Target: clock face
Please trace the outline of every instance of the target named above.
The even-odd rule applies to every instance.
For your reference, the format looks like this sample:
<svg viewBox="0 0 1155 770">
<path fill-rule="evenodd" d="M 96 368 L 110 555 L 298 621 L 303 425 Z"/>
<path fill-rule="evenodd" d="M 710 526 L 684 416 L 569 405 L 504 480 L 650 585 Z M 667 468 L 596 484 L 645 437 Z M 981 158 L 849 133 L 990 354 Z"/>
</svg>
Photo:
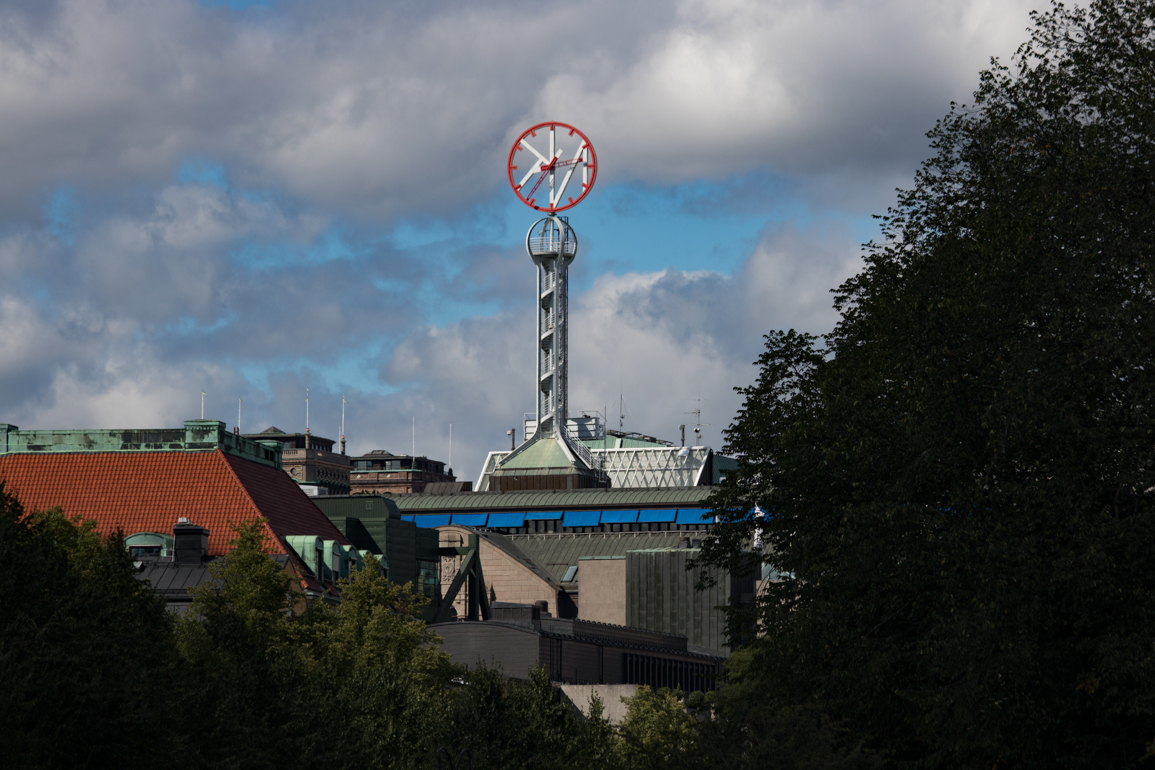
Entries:
<svg viewBox="0 0 1155 770">
<path fill-rule="evenodd" d="M 509 181 L 515 193 L 521 201 L 535 210 L 551 213 L 562 211 L 577 205 L 588 193 L 596 179 L 597 167 L 596 154 L 588 139 L 581 131 L 567 124 L 558 122 L 544 122 L 530 128 L 519 137 L 511 149 L 508 162 Z"/>
</svg>

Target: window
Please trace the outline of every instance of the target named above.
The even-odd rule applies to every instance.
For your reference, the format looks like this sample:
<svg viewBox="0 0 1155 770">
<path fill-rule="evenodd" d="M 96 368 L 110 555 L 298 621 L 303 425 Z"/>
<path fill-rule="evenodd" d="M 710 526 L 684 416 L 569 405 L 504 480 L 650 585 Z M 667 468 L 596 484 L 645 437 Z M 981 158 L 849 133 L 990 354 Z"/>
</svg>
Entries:
<svg viewBox="0 0 1155 770">
<path fill-rule="evenodd" d="M 438 565 L 436 562 L 418 561 L 420 589 L 427 598 L 434 599 L 438 596 L 439 580 Z"/>
<path fill-rule="evenodd" d="M 140 545 L 138 546 L 129 546 L 129 553 L 133 558 L 144 557 L 161 557 L 162 545 Z"/>
</svg>

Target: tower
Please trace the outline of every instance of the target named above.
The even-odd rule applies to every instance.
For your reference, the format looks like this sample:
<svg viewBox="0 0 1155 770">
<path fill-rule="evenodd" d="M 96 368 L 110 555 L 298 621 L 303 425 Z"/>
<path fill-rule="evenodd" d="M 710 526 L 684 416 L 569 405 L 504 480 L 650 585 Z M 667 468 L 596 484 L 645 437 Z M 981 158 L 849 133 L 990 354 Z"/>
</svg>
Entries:
<svg viewBox="0 0 1155 770">
<path fill-rule="evenodd" d="M 557 433 L 565 434 L 568 414 L 568 267 L 577 255 L 577 238 L 566 218 L 554 215 L 543 218 L 530 227 L 526 239 L 527 252 L 537 267 L 537 400 L 537 432 L 550 435 Z"/>
<path fill-rule="evenodd" d="M 574 127 L 550 121 L 533 127 L 522 134 L 510 151 L 508 169 L 510 183 L 519 199 L 531 208 L 548 214 L 531 225 L 526 237 L 526 249 L 537 270 L 535 303 L 536 321 L 536 430 L 502 460 L 491 476 L 492 487 L 501 490 L 528 489 L 574 489 L 609 486 L 607 478 L 587 447 L 567 429 L 569 356 L 568 268 L 576 256 L 578 240 L 566 217 L 557 214 L 578 204 L 589 191 L 596 176 L 596 156 L 587 137 Z M 581 191 L 576 198 L 564 194 L 580 168 Z M 540 131 L 546 135 L 548 151 L 540 152 L 531 141 Z M 549 197 L 539 203 L 536 192 L 547 179 L 549 184 L 541 192 Z"/>
</svg>

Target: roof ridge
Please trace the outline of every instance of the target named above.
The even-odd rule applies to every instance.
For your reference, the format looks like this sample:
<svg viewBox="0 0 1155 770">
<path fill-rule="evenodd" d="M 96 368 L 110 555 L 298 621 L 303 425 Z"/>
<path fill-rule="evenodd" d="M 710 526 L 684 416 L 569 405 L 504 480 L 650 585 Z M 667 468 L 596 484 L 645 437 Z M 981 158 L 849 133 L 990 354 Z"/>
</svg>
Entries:
<svg viewBox="0 0 1155 770">
<path fill-rule="evenodd" d="M 263 524 L 267 536 L 285 550 L 286 545 L 272 528 L 270 520 L 261 512 L 260 508 L 252 497 L 244 483 L 237 474 L 229 461 L 227 456 L 218 446 L 215 451 L 221 461 L 227 469 L 228 473 L 241 490 L 245 499 L 251 507 L 252 511 Z"/>
</svg>

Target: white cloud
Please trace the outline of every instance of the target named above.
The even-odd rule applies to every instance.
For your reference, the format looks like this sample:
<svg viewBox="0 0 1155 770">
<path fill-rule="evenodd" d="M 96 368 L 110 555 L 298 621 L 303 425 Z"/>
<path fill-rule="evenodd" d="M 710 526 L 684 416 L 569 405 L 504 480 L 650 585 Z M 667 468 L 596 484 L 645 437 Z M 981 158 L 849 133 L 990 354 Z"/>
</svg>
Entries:
<svg viewBox="0 0 1155 770">
<path fill-rule="evenodd" d="M 757 376 L 752 364 L 761 350 L 762 335 L 775 328 L 793 327 L 819 334 L 830 329 L 836 320 L 829 291 L 859 269 L 858 247 L 850 235 L 838 227 L 820 223 L 807 230 L 785 227 L 768 229 L 735 277 L 706 271 L 688 273 L 674 270 L 599 277 L 590 290 L 571 297 L 570 361 L 571 409 L 609 410 L 611 427 L 616 428 L 619 396 L 624 397 L 627 413 L 624 428 L 676 441 L 678 424 L 692 424 L 701 397 L 704 442 L 721 449 L 721 431 L 730 424 L 741 401 L 732 388 L 749 384 Z M 408 438 L 410 415 L 416 413 L 424 435 L 423 447 L 442 458 L 447 452 L 447 423 L 453 421 L 458 474 L 474 481 L 486 452 L 503 448 L 506 429 L 521 426 L 522 413 L 534 410 L 533 311 L 529 303 L 500 315 L 416 332 L 397 347 L 381 378 L 405 386 L 401 393 L 381 399 L 379 409 L 365 423 L 372 435 Z"/>
<path fill-rule="evenodd" d="M 604 182 L 639 180 L 660 184 L 767 171 L 800 198 L 793 211 L 879 212 L 927 151 L 922 135 L 953 99 L 966 99 L 990 53 L 1007 55 L 1025 36 L 1028 2 L 879 0 L 608 2 L 385 3 L 353 0 L 282 2 L 267 11 L 237 15 L 184 0 L 65 0 L 0 7 L 0 152 L 6 160 L 0 198 L 0 418 L 33 427 L 173 425 L 196 414 L 202 387 L 216 415 L 231 414 L 235 397 L 245 396 L 247 423 L 303 427 L 303 388 L 313 387 L 319 432 L 332 435 L 339 418 L 338 384 L 351 392 L 351 450 L 407 449 L 413 414 L 419 425 L 418 451 L 448 459 L 448 422 L 454 423 L 454 459 L 463 478 L 475 478 L 482 459 L 533 405 L 532 309 L 516 305 L 517 283 L 529 268 L 515 237 L 509 251 L 477 244 L 461 213 L 495 206 L 510 141 L 532 121 L 556 119 L 579 124 L 599 147 Z M 828 291 L 857 268 L 858 245 L 845 228 L 821 217 L 813 223 L 770 226 L 735 275 L 675 271 L 601 276 L 573 302 L 572 406 L 598 409 L 625 394 L 628 428 L 672 439 L 701 394 L 707 442 L 716 447 L 738 403 L 731 387 L 750 383 L 763 332 L 773 328 L 829 329 L 834 320 Z M 398 214 L 454 223 L 440 262 L 421 250 L 398 252 L 386 237 Z M 61 186 L 76 190 L 67 237 L 41 226 L 43 204 Z M 228 187 L 173 181 L 175 170 L 191 158 L 223 166 Z M 485 315 L 452 323 L 438 314 L 454 307 L 484 307 Z M 348 231 L 353 242 L 331 249 L 323 241 Z M 353 374 L 325 376 L 338 364 Z"/>
<path fill-rule="evenodd" d="M 0 203 L 27 208 L 61 181 L 122 193 L 142 180 L 161 181 L 187 154 L 203 154 L 225 162 L 243 185 L 280 188 L 310 203 L 378 216 L 462 207 L 487 196 L 499 186 L 508 142 L 529 121 L 552 118 L 578 123 L 600 148 L 606 177 L 669 182 L 767 168 L 794 174 L 836 169 L 910 167 L 923 154 L 921 135 L 952 99 L 967 99 L 990 53 L 1008 54 L 1023 37 L 1030 2 L 885 0 L 881 3 L 687 0 L 679 4 L 559 3 L 403 6 L 358 2 L 290 3 L 236 22 L 224 11 L 181 2 L 64 0 L 35 25 L 12 9 L 0 16 L 0 102 L 7 118 L 0 149 L 10 161 L 0 185 Z"/>
</svg>

